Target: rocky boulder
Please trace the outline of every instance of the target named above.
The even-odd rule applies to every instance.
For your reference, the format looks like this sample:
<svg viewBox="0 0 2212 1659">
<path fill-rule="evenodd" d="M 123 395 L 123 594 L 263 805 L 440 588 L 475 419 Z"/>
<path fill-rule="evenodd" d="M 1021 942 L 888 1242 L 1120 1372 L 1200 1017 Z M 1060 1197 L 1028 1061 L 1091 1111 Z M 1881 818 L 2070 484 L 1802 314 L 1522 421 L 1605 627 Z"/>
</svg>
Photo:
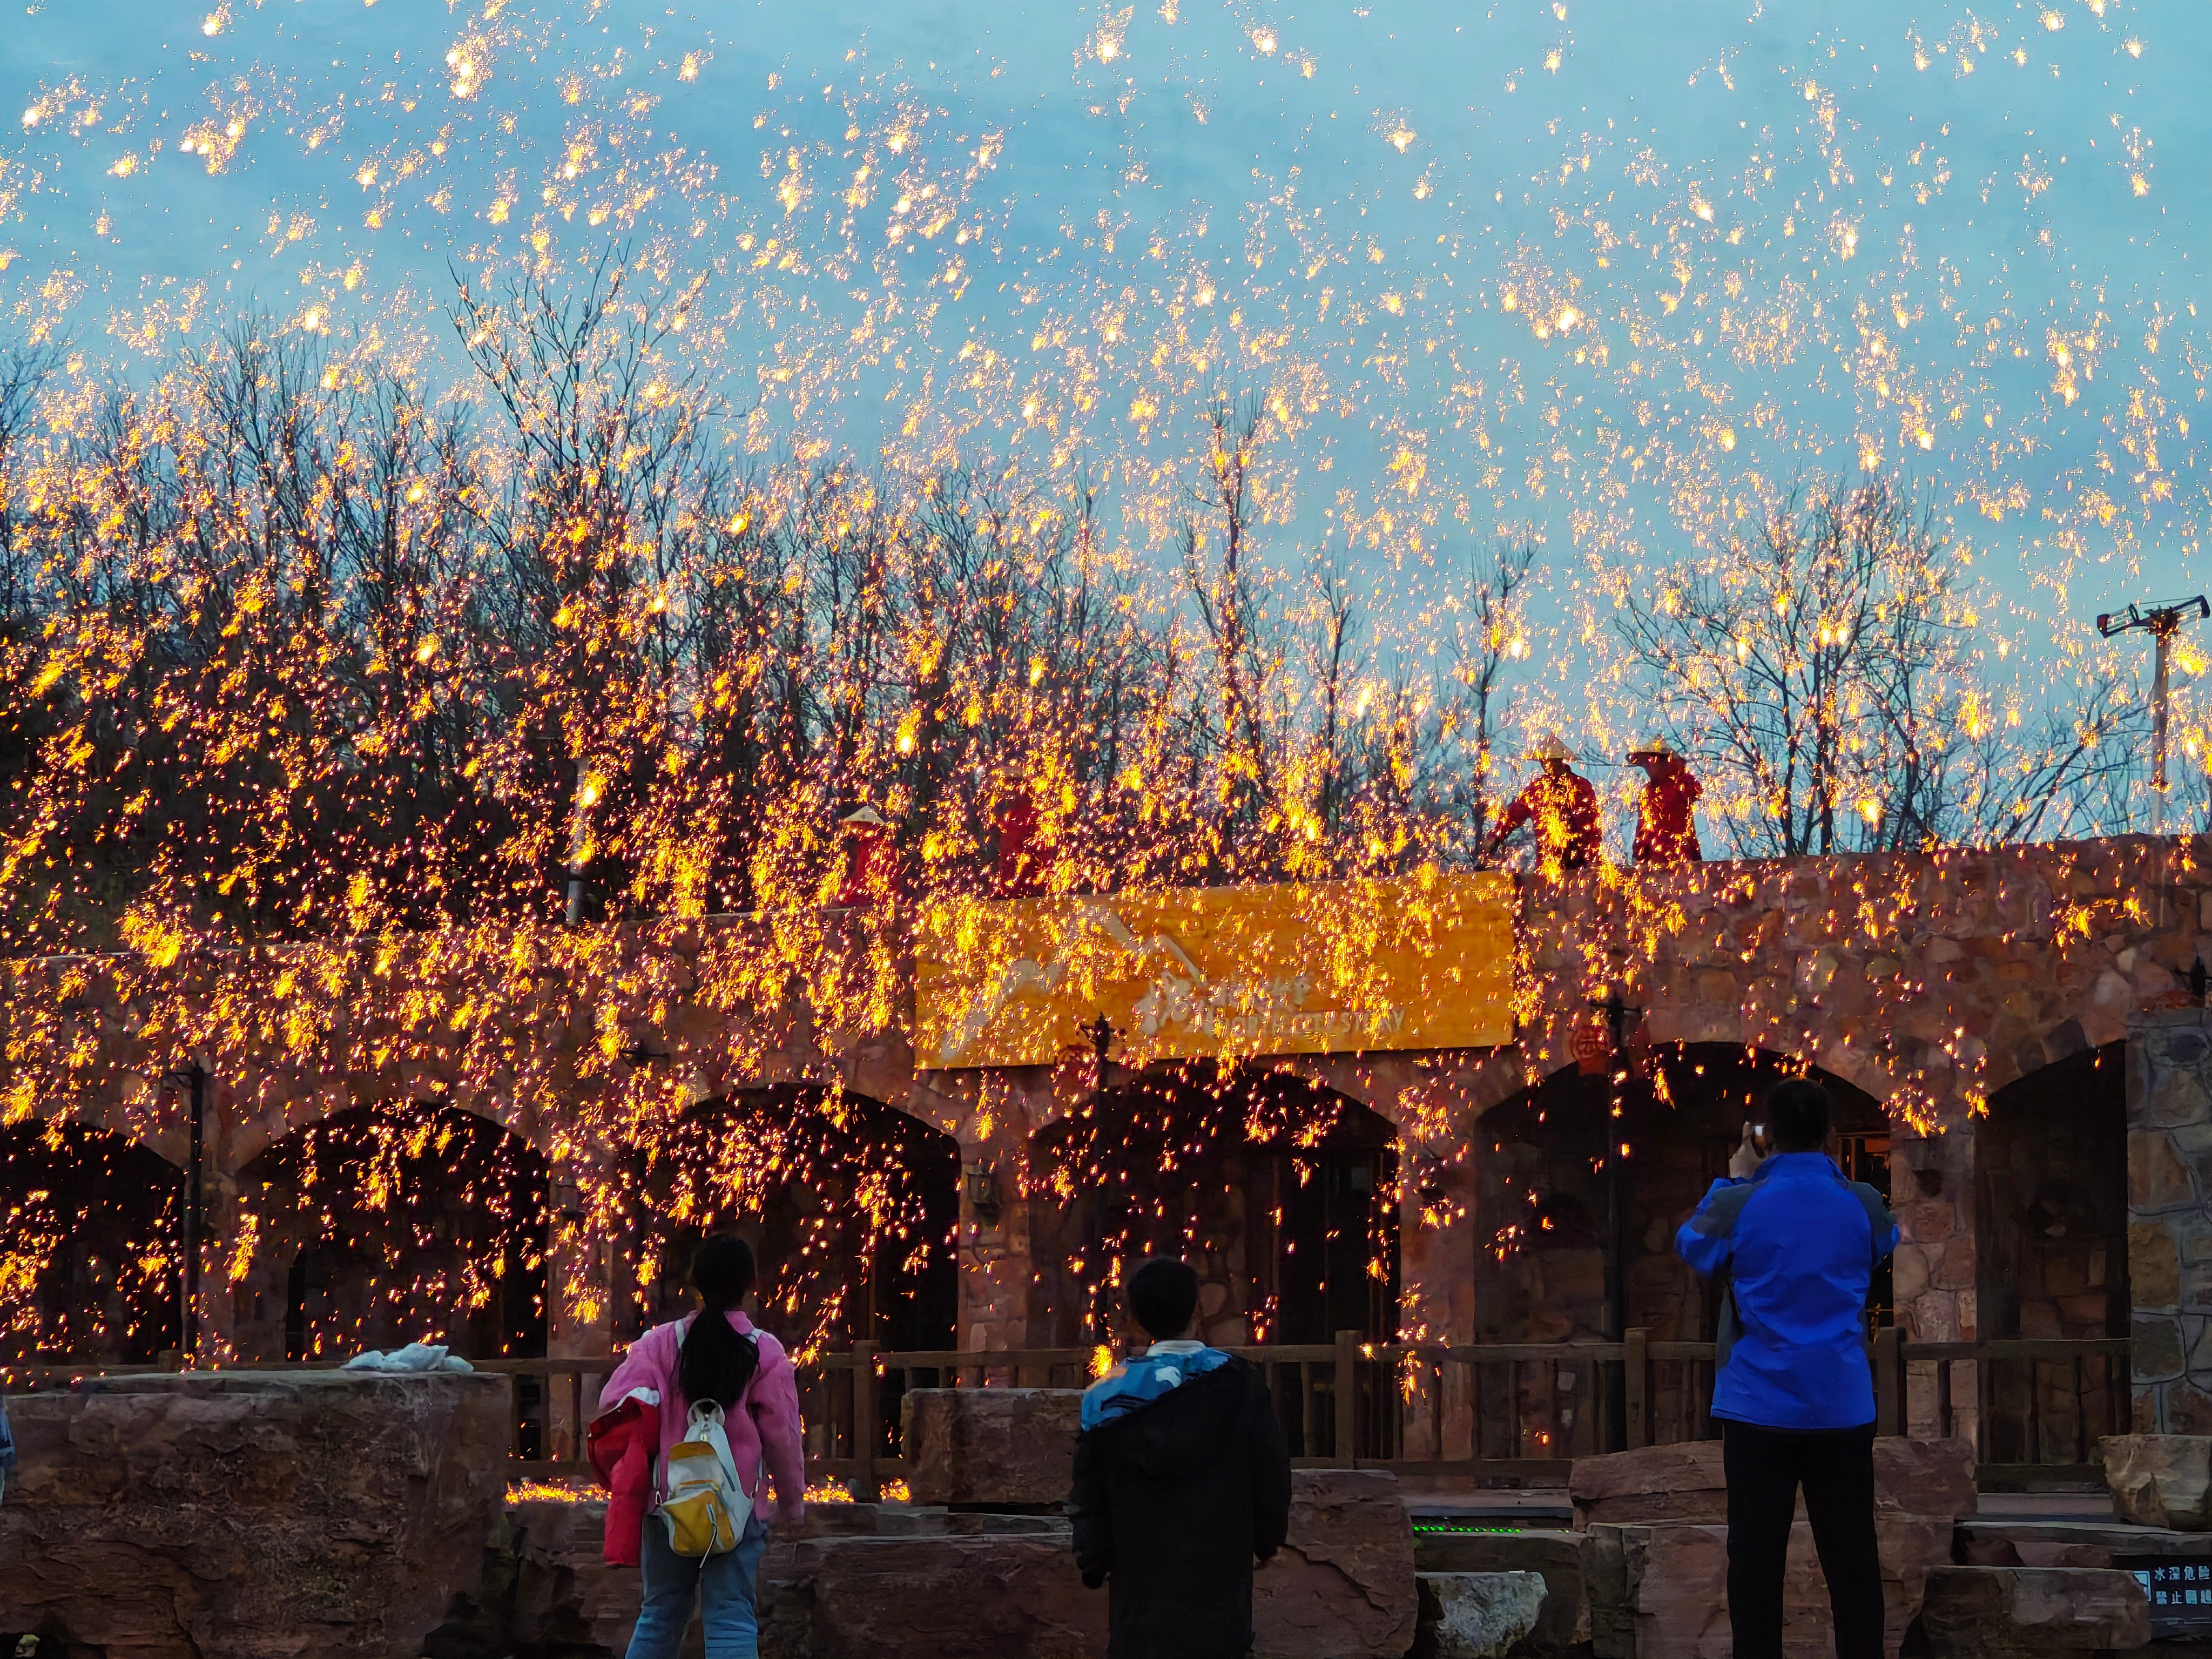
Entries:
<svg viewBox="0 0 2212 1659">
<path fill-rule="evenodd" d="M 1577 1530 L 1601 1522 L 1725 1522 L 1727 1512 L 1723 1443 L 1717 1440 L 1678 1443 L 1576 1460 L 1571 1471 L 1569 1490 Z M 1964 1440 L 1924 1441 L 1884 1436 L 1874 1443 L 1878 1514 L 1926 1519 L 1965 1519 L 1978 1512 L 1972 1446 Z"/>
<path fill-rule="evenodd" d="M 2212 1564 L 2212 1534 L 2147 1529 L 2112 1521 L 2074 1520 L 2034 1521 L 2006 1519 L 1963 1522 L 1958 1527 L 1954 1557 L 1959 1565 L 2000 1566 L 2111 1568 L 2124 1557 L 2155 1556 L 2182 1563 Z"/>
<path fill-rule="evenodd" d="M 1465 1574 L 1537 1573 L 1544 1581 L 1545 1593 L 1535 1625 L 1516 1647 L 1526 1659 L 1564 1659 L 1589 1643 L 1591 1636 L 1583 1559 L 1584 1535 L 1565 1530 L 1530 1529 L 1522 1531 L 1418 1532 L 1415 1540 L 1416 1568 L 1419 1573 Z"/>
<path fill-rule="evenodd" d="M 1591 1525 L 1650 1522 L 1705 1523 L 1726 1520 L 1725 1480 L 1719 1440 L 1682 1443 L 1574 1460 L 1568 1486 L 1576 1530 L 1587 1530 Z"/>
<path fill-rule="evenodd" d="M 1413 1530 L 1395 1475 L 1384 1471 L 1296 1470 L 1287 1546 L 1255 1579 L 1255 1659 L 1401 1659 L 1413 1640 L 1419 1619 Z"/>
<path fill-rule="evenodd" d="M 1589 1528 L 1584 1547 L 1593 1648 L 1597 1659 L 1731 1659 L 1733 1643 L 1726 1599 L 1728 1528 L 1723 1524 L 1679 1525 L 1599 1522 Z M 1953 1527 L 1950 1522 L 1879 1517 L 1876 1525 L 1883 1575 L 1887 1646 L 1893 1653 L 1919 1608 L 1929 1573 L 1948 1560 Z M 1784 1576 L 1784 1650 L 1790 1659 L 1821 1659 L 1833 1652 L 1828 1597 L 1808 1522 L 1793 1525 Z"/>
<path fill-rule="evenodd" d="M 621 1654 L 626 1650 L 639 1608 L 641 1581 L 637 1568 L 611 1565 L 603 1558 L 605 1498 L 601 1492 L 539 1487 L 529 1495 L 509 1497 L 488 1545 L 481 1581 L 453 1603 L 447 1620 L 430 1634 L 422 1648 L 423 1659 L 568 1659 L 571 1655 Z"/>
<path fill-rule="evenodd" d="M 1410 1659 L 1501 1659 L 1535 1627 L 1545 1596 L 1545 1582 L 1539 1574 L 1525 1571 L 1419 1574 L 1419 1628 Z"/>
<path fill-rule="evenodd" d="M 1011 1659 L 1104 1659 L 1107 1638 L 1106 1596 L 1084 1588 L 1066 1537 L 978 1534 L 968 1536 L 895 1537 L 857 1535 L 813 1538 L 773 1546 L 762 1570 L 762 1659 L 973 1659 L 985 1654 Z"/>
<path fill-rule="evenodd" d="M 2212 1530 L 2212 1437 L 2136 1434 L 2104 1438 L 2101 1446 L 2106 1477 L 2119 1519 L 2129 1523 L 2189 1532 Z"/>
<path fill-rule="evenodd" d="M 837 1533 L 774 1542 L 762 1569 L 763 1659 L 1104 1659 L 1108 1597 L 1081 1587 L 1066 1521 L 1049 1516 L 906 1510 L 884 1504 L 871 1516 L 839 1516 Z M 1296 1471 L 1289 1543 L 1255 1578 L 1255 1659 L 1402 1659 L 1415 1638 L 1418 1610 L 1411 1527 L 1394 1477 L 1384 1472 Z"/>
<path fill-rule="evenodd" d="M 1921 1619 L 1934 1659 L 2039 1659 L 2089 1652 L 2129 1651 L 2144 1647 L 2151 1641 L 2150 1613 L 2143 1591 L 2131 1573 L 2113 1569 L 1946 1566 L 1931 1572 Z"/>
<path fill-rule="evenodd" d="M 90 1380 L 67 1391 L 15 1397 L 9 1406 L 21 1462 L 0 1507 L 0 1622 L 62 1646 L 126 1659 L 339 1659 L 418 1652 L 457 1595 L 477 1580 L 505 1492 L 513 1413 L 511 1380 L 501 1375 L 221 1371 Z"/>
<path fill-rule="evenodd" d="M 1072 1486 L 1073 1449 L 1079 1426 L 1081 1393 L 1077 1390 L 987 1388 L 915 1389 L 902 1396 L 902 1440 L 910 1495 L 916 1504 L 1055 1506 L 1066 1499 Z"/>
</svg>

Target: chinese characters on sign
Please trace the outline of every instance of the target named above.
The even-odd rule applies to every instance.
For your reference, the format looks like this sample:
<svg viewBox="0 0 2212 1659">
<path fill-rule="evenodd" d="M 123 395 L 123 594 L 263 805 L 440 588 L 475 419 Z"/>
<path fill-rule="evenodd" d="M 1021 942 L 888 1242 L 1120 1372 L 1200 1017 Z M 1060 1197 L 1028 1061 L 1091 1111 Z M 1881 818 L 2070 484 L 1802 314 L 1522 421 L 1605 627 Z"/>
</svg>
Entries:
<svg viewBox="0 0 2212 1659">
<path fill-rule="evenodd" d="M 920 1064 L 938 1068 L 1048 1064 L 1080 1045 L 1101 1013 L 1115 1030 L 1117 1055 L 1138 1065 L 1153 1059 L 1498 1046 L 1513 1038 L 1511 880 L 1498 873 L 1431 873 L 1389 881 L 1173 890 L 1152 893 L 933 906 L 922 916 L 917 981 Z"/>
</svg>

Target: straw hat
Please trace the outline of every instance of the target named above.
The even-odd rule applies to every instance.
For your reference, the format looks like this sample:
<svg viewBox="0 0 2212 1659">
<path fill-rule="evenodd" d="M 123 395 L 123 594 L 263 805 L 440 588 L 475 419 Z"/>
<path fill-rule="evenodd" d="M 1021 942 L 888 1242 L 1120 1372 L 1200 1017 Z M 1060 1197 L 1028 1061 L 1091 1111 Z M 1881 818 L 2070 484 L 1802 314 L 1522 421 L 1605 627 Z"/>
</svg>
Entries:
<svg viewBox="0 0 2212 1659">
<path fill-rule="evenodd" d="M 841 823 L 848 825 L 864 825 L 878 827 L 889 827 L 887 822 L 869 805 L 864 805 L 857 810 L 842 819 Z"/>
<path fill-rule="evenodd" d="M 1650 755 L 1680 759 L 1680 752 L 1665 736 L 1655 733 L 1648 736 L 1629 753 L 1628 757 L 1632 762 Z"/>
<path fill-rule="evenodd" d="M 1530 757 L 1542 763 L 1571 761 L 1572 754 L 1555 731 L 1547 730 L 1539 733 L 1529 750 Z"/>
</svg>

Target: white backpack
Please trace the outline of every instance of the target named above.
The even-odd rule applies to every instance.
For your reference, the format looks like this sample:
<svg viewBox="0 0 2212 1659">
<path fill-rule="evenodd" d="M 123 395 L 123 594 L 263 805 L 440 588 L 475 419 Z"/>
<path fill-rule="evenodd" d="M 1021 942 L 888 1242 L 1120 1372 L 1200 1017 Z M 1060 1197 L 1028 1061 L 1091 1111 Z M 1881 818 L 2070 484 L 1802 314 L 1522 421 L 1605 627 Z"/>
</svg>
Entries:
<svg viewBox="0 0 2212 1659">
<path fill-rule="evenodd" d="M 660 1506 L 674 1553 L 698 1559 L 734 1550 L 744 1534 L 753 1505 L 739 1480 L 725 1431 L 723 1409 L 710 1401 L 690 1406 L 685 1437 L 669 1450 L 666 1462 L 667 1495 Z"/>
</svg>

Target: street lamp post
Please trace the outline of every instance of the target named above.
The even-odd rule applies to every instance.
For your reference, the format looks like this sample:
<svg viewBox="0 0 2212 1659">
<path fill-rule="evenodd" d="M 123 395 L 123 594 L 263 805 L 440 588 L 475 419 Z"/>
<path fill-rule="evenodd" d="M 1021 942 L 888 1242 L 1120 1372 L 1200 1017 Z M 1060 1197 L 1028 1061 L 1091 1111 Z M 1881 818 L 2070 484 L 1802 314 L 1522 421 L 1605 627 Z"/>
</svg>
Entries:
<svg viewBox="0 0 2212 1659">
<path fill-rule="evenodd" d="M 2154 666 L 2152 697 L 2154 759 L 2154 835 L 2164 836 L 2166 798 L 2169 788 L 2167 772 L 2170 701 L 2170 662 L 2172 640 L 2185 623 L 2212 617 L 2212 601 L 2202 594 L 2187 599 L 2142 608 L 2130 602 L 2125 612 L 2100 614 L 2095 622 L 2100 635 L 2107 638 L 2129 631 L 2148 631 L 2154 642 Z"/>
<path fill-rule="evenodd" d="M 204 1199 L 204 1119 L 210 1074 L 197 1062 L 163 1080 L 187 1090 L 189 1103 L 188 1145 L 180 1226 L 180 1299 L 179 1350 L 183 1364 L 189 1369 L 196 1363 L 198 1346 L 201 1236 Z"/>
</svg>

